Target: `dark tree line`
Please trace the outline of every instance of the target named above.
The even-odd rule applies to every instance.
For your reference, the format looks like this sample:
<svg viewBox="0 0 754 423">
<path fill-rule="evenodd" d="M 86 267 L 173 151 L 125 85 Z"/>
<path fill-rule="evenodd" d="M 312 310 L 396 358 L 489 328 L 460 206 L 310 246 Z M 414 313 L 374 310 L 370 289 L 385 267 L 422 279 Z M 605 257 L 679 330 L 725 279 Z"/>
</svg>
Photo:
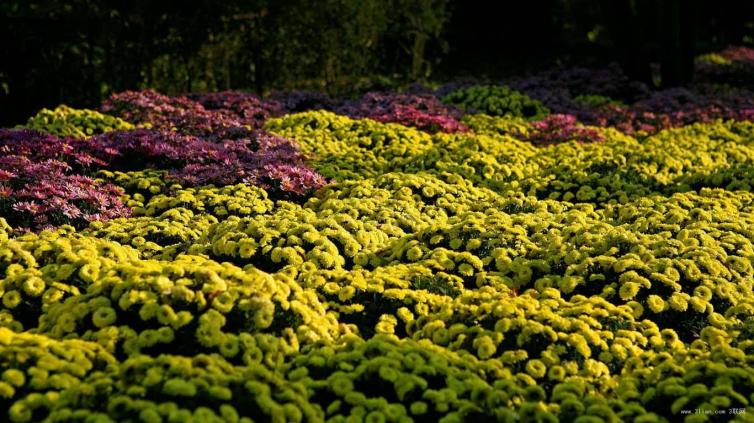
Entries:
<svg viewBox="0 0 754 423">
<path fill-rule="evenodd" d="M 619 60 L 624 70 L 632 79 L 648 82 L 652 81 L 650 63 L 654 60 L 660 64 L 662 86 L 676 86 L 690 82 L 693 75 L 693 63 L 696 52 L 696 45 L 700 23 L 701 0 L 618 0 L 605 2 L 607 11 L 607 22 L 619 54 Z"/>
<path fill-rule="evenodd" d="M 386 87 L 415 80 L 487 75 L 493 77 L 548 66 L 588 63 L 600 65 L 617 59 L 632 78 L 648 82 L 656 80 L 651 64 L 660 64 L 659 79 L 664 86 L 683 84 L 692 78 L 694 55 L 731 44 L 754 43 L 754 2 L 745 0 L 536 0 L 521 2 L 437 0 L 153 0 L 6 0 L 0 3 L 0 120 L 2 125 L 16 124 L 41 108 L 63 103 L 89 108 L 113 92 L 150 86 L 166 93 L 231 89 L 247 89 L 259 92 L 296 87 L 337 92 Z"/>
</svg>

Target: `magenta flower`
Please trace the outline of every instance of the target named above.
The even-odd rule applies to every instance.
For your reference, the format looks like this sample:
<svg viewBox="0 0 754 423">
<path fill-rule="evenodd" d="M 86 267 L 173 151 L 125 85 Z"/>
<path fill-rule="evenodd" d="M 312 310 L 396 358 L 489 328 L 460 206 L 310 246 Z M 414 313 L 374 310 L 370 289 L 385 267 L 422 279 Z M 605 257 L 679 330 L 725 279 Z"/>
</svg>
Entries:
<svg viewBox="0 0 754 423">
<path fill-rule="evenodd" d="M 531 131 L 527 134 L 518 136 L 537 145 L 549 145 L 566 142 L 574 140 L 583 143 L 603 141 L 604 137 L 594 128 L 589 128 L 578 124 L 576 117 L 572 115 L 558 114 L 546 116 L 543 120 L 531 123 Z"/>
</svg>

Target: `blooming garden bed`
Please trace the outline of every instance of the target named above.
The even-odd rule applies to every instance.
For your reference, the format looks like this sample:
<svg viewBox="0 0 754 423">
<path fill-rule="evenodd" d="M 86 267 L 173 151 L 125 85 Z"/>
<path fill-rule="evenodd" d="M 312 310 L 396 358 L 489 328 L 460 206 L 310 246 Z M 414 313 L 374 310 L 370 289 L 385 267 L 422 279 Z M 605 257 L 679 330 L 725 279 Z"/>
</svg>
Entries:
<svg viewBox="0 0 754 423">
<path fill-rule="evenodd" d="M 538 421 L 599 422 L 750 421 L 754 413 L 754 100 L 745 86 L 700 83 L 690 88 L 654 92 L 623 80 L 618 71 L 575 69 L 498 82 L 461 83 L 400 93 L 375 92 L 347 101 L 304 92 L 278 93 L 268 98 L 237 92 L 168 97 L 150 90 L 113 94 L 98 111 L 64 107 L 42 111 L 20 128 L 0 130 L 0 410 L 9 421 L 280 422 Z M 733 49 L 700 63 L 700 72 L 718 78 L 745 54 Z"/>
</svg>

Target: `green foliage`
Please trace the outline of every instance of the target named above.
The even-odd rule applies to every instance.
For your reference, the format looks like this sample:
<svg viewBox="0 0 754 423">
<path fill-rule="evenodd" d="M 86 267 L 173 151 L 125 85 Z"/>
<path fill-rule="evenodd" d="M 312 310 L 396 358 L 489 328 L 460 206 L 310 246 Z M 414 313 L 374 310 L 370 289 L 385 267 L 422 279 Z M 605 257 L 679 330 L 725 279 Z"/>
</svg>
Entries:
<svg viewBox="0 0 754 423">
<path fill-rule="evenodd" d="M 599 95 L 593 94 L 587 95 L 579 95 L 574 97 L 572 100 L 578 104 L 587 106 L 595 108 L 607 105 L 612 105 L 621 106 L 624 104 L 619 101 L 606 96 Z"/>
<path fill-rule="evenodd" d="M 521 117 L 531 120 L 539 120 L 549 113 L 548 109 L 538 101 L 527 96 L 506 86 L 486 85 L 479 85 L 462 89 L 449 93 L 443 98 L 444 102 L 457 105 L 465 110 L 495 116 Z"/>
<path fill-rule="evenodd" d="M 477 134 L 498 135 L 520 134 L 525 135 L 530 131 L 530 126 L 528 121 L 524 118 L 507 116 L 503 117 L 491 116 L 484 114 L 467 114 L 462 119 L 462 123 L 466 125 Z"/>
<path fill-rule="evenodd" d="M 153 59 L 143 86 L 171 93 L 196 90 L 205 91 L 228 89 L 230 80 L 240 79 L 257 89 L 271 87 L 302 87 L 319 90 L 324 86 L 330 91 L 352 90 L 355 86 L 365 88 L 374 80 L 383 79 L 389 84 L 397 83 L 391 75 L 397 74 L 401 80 L 427 78 L 432 70 L 431 65 L 438 60 L 430 58 L 443 50 L 442 31 L 449 18 L 447 0 L 423 0 L 419 2 L 400 0 L 328 0 L 324 1 L 296 0 L 285 4 L 263 1 L 251 7 L 235 2 L 226 4 L 227 12 L 214 32 L 191 52 L 184 52 L 180 44 L 193 41 L 182 34 L 175 40 L 177 47 Z"/>
</svg>

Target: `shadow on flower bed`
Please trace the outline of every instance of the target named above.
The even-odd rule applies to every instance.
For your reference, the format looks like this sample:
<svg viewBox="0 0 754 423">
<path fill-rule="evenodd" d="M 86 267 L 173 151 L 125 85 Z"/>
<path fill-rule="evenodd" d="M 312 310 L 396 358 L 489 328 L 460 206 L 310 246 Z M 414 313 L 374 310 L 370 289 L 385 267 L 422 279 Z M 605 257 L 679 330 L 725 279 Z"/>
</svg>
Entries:
<svg viewBox="0 0 754 423">
<path fill-rule="evenodd" d="M 193 94 L 189 95 L 190 98 L 200 103 L 205 109 L 213 111 L 232 112 L 241 123 L 256 128 L 260 128 L 268 118 L 275 116 L 281 116 L 284 112 L 282 103 L 272 100 L 263 100 L 255 94 L 238 91 L 222 91 L 224 92 Z"/>
<path fill-rule="evenodd" d="M 743 89 L 729 89 L 713 86 L 699 86 L 691 88 L 676 88 L 656 92 L 629 106 L 608 104 L 597 109 L 596 123 L 601 126 L 612 126 L 628 134 L 652 134 L 664 129 L 687 125 L 698 122 L 710 122 L 717 119 L 748 120 L 754 117 L 754 93 Z"/>
<path fill-rule="evenodd" d="M 371 92 L 356 101 L 348 102 L 344 105 L 336 109 L 336 113 L 355 118 L 369 118 L 381 122 L 391 122 L 413 127 L 430 133 L 439 132 L 451 133 L 456 132 L 464 132 L 469 129 L 459 121 L 463 113 L 456 107 L 444 104 L 436 97 L 430 94 L 411 94 Z"/>
<path fill-rule="evenodd" d="M 309 91 L 273 91 L 265 100 L 274 102 L 282 106 L 283 114 L 287 114 L 313 110 L 326 110 L 333 111 L 337 106 L 339 102 L 323 93 Z"/>
<path fill-rule="evenodd" d="M 701 81 L 711 81 L 742 86 L 754 87 L 754 49 L 749 47 L 739 46 L 730 46 L 719 52 L 706 54 L 701 56 L 697 59 L 695 64 L 696 70 L 696 78 Z"/>
</svg>

